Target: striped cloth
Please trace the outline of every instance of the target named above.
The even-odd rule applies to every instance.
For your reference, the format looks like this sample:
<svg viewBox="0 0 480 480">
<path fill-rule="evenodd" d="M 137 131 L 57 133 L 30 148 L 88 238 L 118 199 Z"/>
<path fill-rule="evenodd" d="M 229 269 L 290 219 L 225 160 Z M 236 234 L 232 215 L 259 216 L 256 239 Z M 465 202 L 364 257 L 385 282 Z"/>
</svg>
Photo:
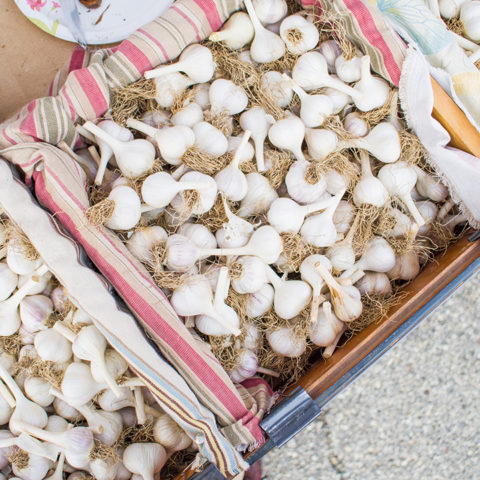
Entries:
<svg viewBox="0 0 480 480">
<path fill-rule="evenodd" d="M 239 9 L 240 0 L 178 0 L 157 20 L 141 28 L 116 48 L 84 52 L 76 48 L 68 66 L 61 70 L 52 83 L 48 97 L 34 100 L 21 109 L 15 117 L 0 125 L 0 147 L 5 158 L 22 169 L 28 182 L 34 182 L 37 197 L 56 217 L 83 247 L 96 266 L 115 288 L 164 356 L 184 379 L 202 405 L 214 413 L 224 436 L 217 438 L 219 455 L 209 450 L 209 458 L 224 472 L 232 474 L 242 469 L 239 459 L 223 460 L 231 447 L 241 450 L 260 444 L 264 438 L 258 423 L 270 403 L 272 393 L 262 380 L 249 381 L 239 389 L 235 387 L 206 346 L 191 336 L 142 265 L 136 261 L 113 233 L 101 227 L 92 227 L 85 218 L 85 210 L 88 206 L 85 175 L 72 158 L 53 146 L 63 141 L 73 149 L 80 141 L 74 127 L 78 120 L 94 120 L 108 111 L 112 90 L 139 79 L 144 71 L 175 58 L 187 44 L 200 41 L 219 28 L 232 11 Z M 330 6 L 349 18 L 349 32 L 356 43 L 372 56 L 374 69 L 394 83 L 398 83 L 402 58 L 401 45 L 367 0 L 333 0 Z M 138 367 L 139 375 L 148 380 L 155 391 L 162 392 L 162 374 L 153 370 L 155 377 Z M 197 412 L 185 408 L 183 422 L 194 421 Z M 117 338 L 117 348 L 129 348 L 130 337 Z M 305 0 L 305 6 L 315 6 L 313 0 Z"/>
<path fill-rule="evenodd" d="M 201 404 L 180 375 L 163 359 L 145 336 L 130 313 L 120 308 L 110 293 L 108 284 L 102 277 L 83 264 L 81 251 L 73 240 L 64 234 L 55 220 L 35 202 L 31 194 L 21 182 L 13 176 L 7 163 L 0 160 L 0 205 L 8 215 L 24 232 L 40 254 L 41 258 L 79 306 L 91 316 L 110 344 L 123 356 L 130 366 L 152 391 L 163 410 L 170 415 L 198 444 L 201 457 L 215 463 L 224 474 L 235 474 L 248 467 L 240 454 L 225 437 L 217 426 L 215 419 L 211 412 Z M 258 379 L 252 379 L 247 387 L 257 397 L 257 404 L 268 406 L 270 393 Z M 36 192 L 44 189 L 40 172 L 35 172 Z M 38 149 L 33 146 L 21 146 L 24 155 L 29 151 L 35 156 Z M 57 156 L 58 150 L 53 147 L 46 148 L 47 155 Z M 254 401 L 243 386 L 246 401 Z"/>
</svg>

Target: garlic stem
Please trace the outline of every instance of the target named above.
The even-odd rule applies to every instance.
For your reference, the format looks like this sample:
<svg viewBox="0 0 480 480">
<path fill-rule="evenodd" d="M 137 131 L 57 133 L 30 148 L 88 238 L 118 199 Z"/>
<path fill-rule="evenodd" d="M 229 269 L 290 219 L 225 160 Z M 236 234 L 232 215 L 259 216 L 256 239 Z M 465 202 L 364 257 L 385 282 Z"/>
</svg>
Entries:
<svg viewBox="0 0 480 480">
<path fill-rule="evenodd" d="M 15 400 L 8 389 L 3 382 L 0 382 L 0 394 L 8 404 L 11 408 L 14 408 L 16 404 Z"/>
<path fill-rule="evenodd" d="M 135 410 L 137 418 L 137 423 L 141 425 L 145 424 L 146 420 L 147 420 L 145 412 L 145 405 L 144 401 L 143 394 L 141 387 L 134 387 Z"/>
<path fill-rule="evenodd" d="M 103 141 L 113 148 L 111 149 L 118 148 L 122 148 L 124 142 L 121 142 L 108 133 L 104 130 L 92 122 L 88 121 L 82 126 L 96 136 L 99 139 Z"/>
<path fill-rule="evenodd" d="M 237 169 L 238 169 L 240 162 L 242 158 L 242 153 L 245 147 L 245 146 L 249 140 L 252 132 L 249 130 L 245 130 L 245 131 L 241 139 L 241 141 L 237 148 L 235 152 L 232 160 L 231 165 Z"/>
<path fill-rule="evenodd" d="M 443 205 L 440 209 L 437 215 L 437 221 L 442 221 L 453 207 L 455 205 L 452 199 L 448 199 Z"/>
<path fill-rule="evenodd" d="M 342 336 L 346 329 L 345 324 L 342 329 L 338 334 L 335 339 L 334 342 L 324 349 L 322 356 L 326 359 L 330 358 L 334 352 Z"/>
<path fill-rule="evenodd" d="M 17 408 L 20 401 L 22 400 L 27 400 L 23 393 L 19 387 L 2 363 L 0 361 L 0 377 L 6 385 L 10 390 L 16 400 Z"/>
<path fill-rule="evenodd" d="M 264 27 L 260 21 L 256 13 L 252 3 L 251 0 L 244 0 L 244 5 L 246 9 L 252 23 L 254 27 L 255 31 L 264 29 Z"/>
<path fill-rule="evenodd" d="M 96 162 L 97 166 L 99 166 L 101 162 L 101 158 L 95 146 L 93 145 L 92 145 L 88 147 L 88 151 L 95 162 Z"/>
<path fill-rule="evenodd" d="M 79 124 L 75 126 L 75 131 L 76 129 L 77 133 L 91 142 L 95 144 L 97 144 L 97 141 L 94 135 L 91 133 L 85 128 L 81 125 Z"/>
<path fill-rule="evenodd" d="M 160 67 L 158 67 L 152 70 L 146 71 L 144 75 L 145 78 L 148 79 L 156 78 L 160 76 L 166 75 L 170 73 L 175 73 L 181 71 L 181 62 L 176 62 L 178 63 L 172 63 L 168 65 L 164 65 Z"/>
<path fill-rule="evenodd" d="M 425 221 L 422 216 L 415 204 L 410 194 L 406 194 L 408 195 L 403 195 L 399 196 L 400 199 L 405 205 L 413 217 L 415 221 L 419 227 L 425 224 Z"/>
<path fill-rule="evenodd" d="M 155 138 L 159 131 L 160 130 L 148 124 L 133 118 L 128 118 L 126 123 L 127 127 L 132 128 L 152 138 Z"/>
<path fill-rule="evenodd" d="M 58 321 L 54 324 L 53 328 L 68 340 L 73 343 L 76 337 L 76 334 L 71 330 L 63 324 L 63 322 Z"/>
<path fill-rule="evenodd" d="M 320 306 L 321 303 L 325 301 L 325 297 L 321 294 L 317 294 L 319 295 L 314 295 L 312 301 L 311 305 L 310 320 L 311 324 L 315 324 L 318 320 L 318 310 Z"/>
<path fill-rule="evenodd" d="M 281 377 L 279 376 L 281 375 L 277 372 L 260 366 L 258 366 L 256 370 L 258 372 L 256 373 L 261 373 L 267 375 L 277 378 Z"/>
</svg>

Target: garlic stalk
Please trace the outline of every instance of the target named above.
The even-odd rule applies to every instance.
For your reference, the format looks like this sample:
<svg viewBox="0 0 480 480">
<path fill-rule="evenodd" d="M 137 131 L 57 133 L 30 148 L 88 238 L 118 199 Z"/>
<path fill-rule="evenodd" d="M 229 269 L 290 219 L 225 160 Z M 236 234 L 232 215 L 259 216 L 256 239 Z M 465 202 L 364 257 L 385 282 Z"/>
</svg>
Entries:
<svg viewBox="0 0 480 480">
<path fill-rule="evenodd" d="M 55 469 L 52 475 L 49 476 L 44 479 L 46 480 L 63 480 L 63 475 L 65 459 L 65 453 L 61 452 Z"/>
<path fill-rule="evenodd" d="M 298 338 L 292 328 L 288 327 L 282 327 L 277 329 L 268 331 L 266 336 L 272 350 L 276 352 L 277 354 L 291 358 L 295 358 L 300 356 L 306 351 L 306 343 L 304 338 Z"/>
<path fill-rule="evenodd" d="M 274 296 L 274 309 L 278 316 L 283 319 L 288 320 L 293 318 L 301 312 L 307 305 L 311 298 L 312 291 L 310 287 L 306 282 L 299 280 L 287 280 L 283 277 L 281 278 L 274 272 L 272 268 L 266 265 L 265 270 L 268 279 L 275 291 Z"/>
<path fill-rule="evenodd" d="M 220 313 L 216 310 L 210 285 L 206 277 L 202 275 L 195 275 L 187 279 L 184 284 L 175 290 L 170 299 L 172 305 L 178 315 L 185 316 L 204 315 L 217 322 L 225 330 L 233 335 L 237 336 L 241 333 L 237 325 L 231 325 L 230 320 L 238 321 L 238 315 L 235 319 L 236 313 L 225 308 L 224 301 L 225 287 L 229 282 L 227 268 L 227 274 L 223 273 L 221 278 L 217 281 L 217 289 L 220 288 L 216 293 L 215 298 L 217 306 L 220 306 Z M 228 320 L 223 316 L 228 310 Z M 212 326 L 211 320 L 208 326 Z"/>
<path fill-rule="evenodd" d="M 223 224 L 222 228 L 216 231 L 215 235 L 219 248 L 235 248 L 243 246 L 247 243 L 254 229 L 253 225 L 249 222 L 232 213 L 228 204 L 224 197 L 222 197 L 223 204 L 226 215 L 228 219 L 228 222 Z"/>
<path fill-rule="evenodd" d="M 334 340 L 330 345 L 326 347 L 322 353 L 323 358 L 327 359 L 331 357 L 333 354 L 337 346 L 343 335 L 343 334 L 346 330 L 346 326 L 344 325 L 340 332 L 337 335 Z"/>
<path fill-rule="evenodd" d="M 241 201 L 246 195 L 248 190 L 248 186 L 245 174 L 239 169 L 239 164 L 243 150 L 249 139 L 251 134 L 251 130 L 245 130 L 242 140 L 236 151 L 230 164 L 228 165 L 217 173 L 214 178 L 218 188 L 225 198 L 231 201 Z"/>
<path fill-rule="evenodd" d="M 13 379 L 1 362 L 0 363 L 0 376 L 4 383 L 10 390 L 16 402 L 14 411 L 10 418 L 9 424 L 9 428 L 12 433 L 16 435 L 20 433 L 20 431 L 17 427 L 17 423 L 21 421 L 25 421 L 42 428 L 47 424 L 47 414 L 43 408 L 35 403 L 27 399 L 17 384 Z"/>
<path fill-rule="evenodd" d="M 179 165 L 181 162 L 181 158 L 189 147 L 193 146 L 195 140 L 195 136 L 192 130 L 188 127 L 180 125 L 159 129 L 132 118 L 127 119 L 127 126 L 141 132 L 150 137 L 154 140 L 159 150 L 161 157 L 168 163 L 172 165 Z"/>
<path fill-rule="evenodd" d="M 339 201 L 338 197 L 333 197 L 302 206 L 289 198 L 282 197 L 273 202 L 268 211 L 267 216 L 269 224 L 276 229 L 279 234 L 287 232 L 298 233 L 303 225 L 306 216 L 327 208 L 331 205 Z M 343 197 L 344 190 L 341 193 Z"/>
<path fill-rule="evenodd" d="M 91 362 L 93 368 L 101 373 L 104 381 L 118 398 L 121 394 L 119 387 L 108 370 L 105 361 L 105 351 L 107 344 L 105 337 L 101 333 L 93 324 L 80 329 L 82 330 L 76 336 L 72 346 L 73 353 L 79 358 Z"/>
<path fill-rule="evenodd" d="M 338 205 L 346 190 L 342 190 L 332 199 L 334 199 L 323 213 L 312 215 L 306 219 L 301 228 L 300 233 L 307 242 L 317 247 L 328 247 L 334 244 L 337 238 L 338 233 L 333 222 L 333 216 Z"/>
<path fill-rule="evenodd" d="M 270 284 L 266 283 L 256 291 L 250 294 L 249 295 L 246 303 L 245 310 L 246 315 L 251 318 L 256 318 L 260 317 L 270 310 L 273 305 L 274 293 L 273 287 Z M 253 349 L 250 345 L 245 347 Z"/>
<path fill-rule="evenodd" d="M 222 42 L 231 49 L 237 50 L 250 43 L 254 36 L 255 31 L 248 15 L 243 12 L 236 12 L 231 16 L 219 31 L 213 33 L 209 36 L 209 40 L 215 42 Z"/>
<path fill-rule="evenodd" d="M 123 464 L 132 473 L 140 476 L 144 480 L 154 480 L 156 474 L 160 471 L 167 460 L 167 454 L 164 448 L 157 443 L 132 443 L 126 447 L 123 453 Z"/>
<path fill-rule="evenodd" d="M 101 185 L 104 177 L 107 165 L 114 153 L 109 143 L 100 138 L 95 136 L 95 140 L 99 147 L 101 156 L 100 160 L 94 181 L 95 185 Z M 97 126 L 119 141 L 125 142 L 129 142 L 133 140 L 133 136 L 130 131 L 111 120 L 103 120 L 97 124 Z"/>
<path fill-rule="evenodd" d="M 438 213 L 438 209 L 436 205 L 432 202 L 428 200 L 424 200 L 426 201 L 415 202 L 415 204 L 426 223 L 418 229 L 418 235 L 425 235 L 430 230 L 432 222 L 436 219 Z"/>
<path fill-rule="evenodd" d="M 85 128 L 96 136 L 100 140 L 110 146 L 115 156 L 118 165 L 123 175 L 129 178 L 135 178 L 144 174 L 153 166 L 155 155 L 155 149 L 151 143 L 147 140 L 139 139 L 128 141 L 120 141 L 90 121 L 86 121 L 83 126 Z"/>
<path fill-rule="evenodd" d="M 322 347 L 327 347 L 333 343 L 339 333 L 343 331 L 344 323 L 339 320 L 331 310 L 331 302 L 324 301 L 316 316 L 316 320 L 310 325 L 309 336 L 311 341 L 316 345 Z"/>
<path fill-rule="evenodd" d="M 325 122 L 326 118 L 333 114 L 333 102 L 327 95 L 321 94 L 316 94 L 314 95 L 308 94 L 298 85 L 292 81 L 292 90 L 296 93 L 299 98 L 301 103 L 300 112 L 300 119 L 304 122 L 305 126 L 311 128 L 320 126 Z"/>
<path fill-rule="evenodd" d="M 232 287 L 237 293 L 242 294 L 253 293 L 259 290 L 268 280 L 265 271 L 265 267 L 263 261 L 254 256 L 242 256 L 236 259 L 235 263 L 241 266 L 241 271 L 238 277 L 232 279 Z"/>
<path fill-rule="evenodd" d="M 316 51 L 310 51 L 300 56 L 293 67 L 292 74 L 293 79 L 297 84 L 308 92 L 309 91 L 325 87 L 330 87 L 340 91 L 354 98 L 356 94 L 355 90 L 339 80 L 331 77 L 328 72 L 328 66 L 326 61 L 322 54 Z"/>
<path fill-rule="evenodd" d="M 266 212 L 274 200 L 278 198 L 278 194 L 272 187 L 267 179 L 263 175 L 253 172 L 246 175 L 248 187 L 248 192 L 241 202 L 237 215 L 244 218 L 254 215 L 258 215 Z"/>
<path fill-rule="evenodd" d="M 255 154 L 254 148 L 250 142 L 247 142 L 241 152 L 239 163 L 242 164 L 251 160 L 252 160 Z M 235 153 L 242 140 L 242 136 L 228 136 L 227 138 L 228 144 L 227 153 Z"/>
<path fill-rule="evenodd" d="M 355 105 L 360 111 L 366 112 L 382 106 L 386 103 L 390 92 L 390 87 L 386 81 L 372 75 L 370 68 L 370 56 L 366 55 L 361 58 L 361 76 L 360 81 L 354 86 L 354 95 L 352 95 Z"/>
<path fill-rule="evenodd" d="M 407 208 L 417 224 L 421 227 L 425 222 L 412 199 L 411 195 L 411 191 L 417 180 L 417 175 L 414 169 L 410 167 L 403 161 L 399 161 L 395 163 L 383 166 L 378 173 L 377 177 L 384 185 L 391 195 L 399 198 Z"/>
<path fill-rule="evenodd" d="M 283 41 L 279 36 L 265 28 L 261 23 L 252 4 L 252 0 L 244 0 L 244 4 L 254 28 L 255 34 L 253 40 L 250 45 L 250 54 L 253 60 L 258 63 L 268 63 L 277 60 L 283 56 L 285 52 L 285 45 Z"/>
<path fill-rule="evenodd" d="M 362 173 L 359 182 L 355 185 L 352 198 L 355 205 L 360 206 L 366 204 L 375 206 L 379 208 L 383 207 L 389 199 L 389 194 L 382 182 L 372 174 L 369 156 L 365 151 L 361 150 L 360 155 L 361 169 Z"/>
<path fill-rule="evenodd" d="M 175 63 L 158 67 L 152 70 L 146 71 L 144 76 L 147 80 L 168 74 L 179 72 L 185 73 L 190 79 L 196 83 L 204 83 L 209 81 L 212 77 L 214 73 L 215 67 L 212 54 L 208 48 L 198 44 L 192 44 L 185 48 L 180 55 L 179 60 Z"/>
<path fill-rule="evenodd" d="M 265 110 L 262 107 L 256 106 L 245 111 L 240 117 L 239 121 L 240 125 L 244 131 L 251 131 L 252 137 L 255 147 L 255 155 L 258 171 L 261 172 L 266 171 L 264 159 L 264 145 L 270 125 L 274 123 L 274 118 L 270 115 L 266 114 Z"/>
<path fill-rule="evenodd" d="M 293 115 L 291 115 L 286 118 L 276 121 L 270 128 L 268 132 L 268 138 L 271 143 L 279 149 L 286 150 L 292 153 L 298 161 L 306 161 L 302 149 L 302 145 L 305 135 L 305 125 L 300 118 Z"/>
<path fill-rule="evenodd" d="M 319 32 L 316 26 L 308 21 L 303 17 L 299 15 L 292 15 L 285 18 L 280 25 L 280 36 L 285 43 L 287 50 L 296 55 L 300 55 L 315 48 L 319 40 Z"/>
<path fill-rule="evenodd" d="M 334 308 L 335 313 L 339 320 L 346 322 L 351 322 L 360 316 L 363 308 L 360 293 L 354 286 L 341 286 L 324 265 L 318 261 L 315 267 L 329 288 L 331 296 L 331 302 Z"/>
<path fill-rule="evenodd" d="M 41 294 L 48 288 L 50 279 L 52 278 L 51 272 L 48 272 L 43 275 L 36 277 L 36 285 L 31 288 L 29 295 L 34 295 Z M 22 287 L 24 283 L 25 283 L 30 279 L 31 275 L 29 274 L 27 275 L 22 275 L 18 276 L 18 288 Z M 46 294 L 43 295 L 50 295 L 50 293 Z"/>
<path fill-rule="evenodd" d="M 330 260 L 325 256 L 317 254 L 312 254 L 304 259 L 300 267 L 301 279 L 309 283 L 312 288 L 313 295 L 312 299 L 310 316 L 311 322 L 314 322 L 318 313 L 318 309 L 324 298 L 321 293 L 325 283 L 323 279 L 317 271 L 316 266 L 317 263 L 322 263 L 327 270 L 331 272 L 332 266 Z"/>
<path fill-rule="evenodd" d="M 22 301 L 29 293 L 30 289 L 36 285 L 38 278 L 48 271 L 47 267 L 44 265 L 35 271 L 31 278 L 8 299 L 0 303 L 0 336 L 8 336 L 14 334 L 20 326 L 19 306 Z"/>
<path fill-rule="evenodd" d="M 398 132 L 390 122 L 381 122 L 374 127 L 367 135 L 361 138 L 356 138 L 338 142 L 337 149 L 339 150 L 347 148 L 356 148 L 365 150 L 378 160 L 384 163 L 391 163 L 395 162 L 399 159 L 401 151 L 400 139 Z"/>
</svg>

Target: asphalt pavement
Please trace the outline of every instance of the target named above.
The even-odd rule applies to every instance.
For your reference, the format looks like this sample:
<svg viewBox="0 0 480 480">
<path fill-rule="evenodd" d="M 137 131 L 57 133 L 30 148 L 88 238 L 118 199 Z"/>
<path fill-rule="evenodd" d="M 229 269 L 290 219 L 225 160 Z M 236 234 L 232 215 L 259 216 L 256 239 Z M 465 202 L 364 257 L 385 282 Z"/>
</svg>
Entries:
<svg viewBox="0 0 480 480">
<path fill-rule="evenodd" d="M 263 461 L 264 479 L 273 480 L 470 480 L 480 479 L 480 276 L 471 279 L 407 337 L 385 355 L 328 405 L 320 417 L 283 447 L 270 452 Z"/>
</svg>

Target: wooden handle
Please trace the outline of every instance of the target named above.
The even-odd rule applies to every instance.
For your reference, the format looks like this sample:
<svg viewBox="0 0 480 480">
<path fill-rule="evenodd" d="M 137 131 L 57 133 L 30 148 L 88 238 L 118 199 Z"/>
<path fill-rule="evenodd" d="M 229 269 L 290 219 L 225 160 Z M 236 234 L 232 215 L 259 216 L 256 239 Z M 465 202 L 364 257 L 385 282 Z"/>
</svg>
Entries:
<svg viewBox="0 0 480 480">
<path fill-rule="evenodd" d="M 434 98 L 433 117 L 440 122 L 450 135 L 451 139 L 450 145 L 456 148 L 460 149 L 477 157 L 480 157 L 480 134 L 467 118 L 463 112 L 437 82 L 431 77 Z"/>
</svg>

